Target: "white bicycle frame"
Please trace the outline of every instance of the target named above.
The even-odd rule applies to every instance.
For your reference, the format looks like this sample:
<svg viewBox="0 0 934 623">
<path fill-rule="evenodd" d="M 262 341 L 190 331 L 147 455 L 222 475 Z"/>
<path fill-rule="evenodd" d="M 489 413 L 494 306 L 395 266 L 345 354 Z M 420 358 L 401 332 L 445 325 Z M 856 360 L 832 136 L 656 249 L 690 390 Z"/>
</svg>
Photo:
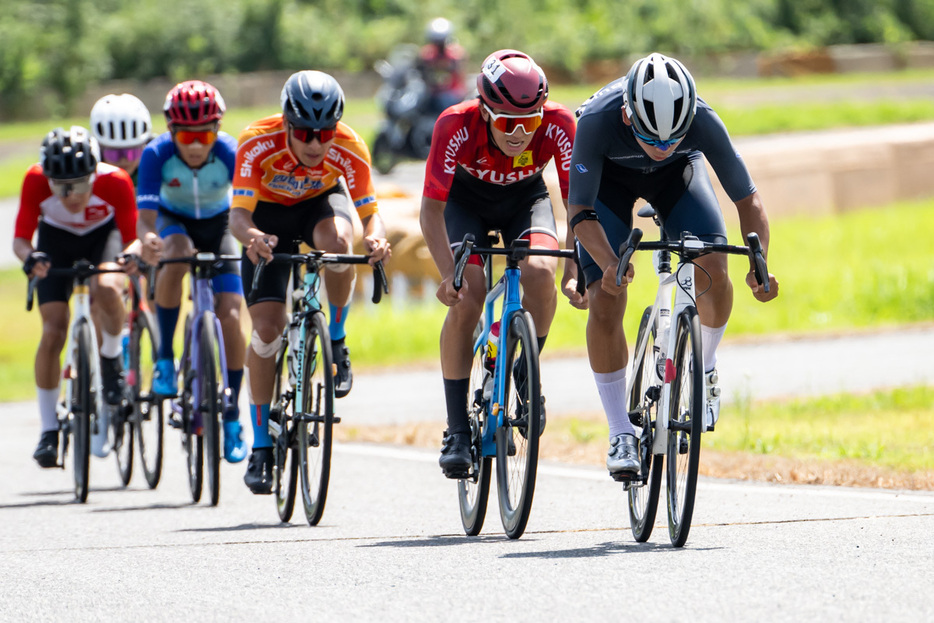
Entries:
<svg viewBox="0 0 934 623">
<path fill-rule="evenodd" d="M 89 416 L 89 434 L 93 436 L 95 424 L 99 421 L 103 406 L 99 352 L 96 329 L 90 310 L 90 286 L 85 283 L 75 285 L 73 289 L 71 319 L 66 343 L 64 362 L 62 368 L 62 396 L 59 402 L 57 411 L 59 421 L 64 423 L 71 413 L 72 396 L 74 395 L 74 384 L 77 374 L 77 341 L 76 330 L 81 320 L 86 320 L 90 331 L 90 359 L 91 387 L 94 397 L 94 413 Z"/>
<path fill-rule="evenodd" d="M 661 387 L 656 420 L 652 452 L 656 455 L 666 455 L 668 443 L 668 418 L 671 384 L 675 375 L 675 369 L 670 356 L 676 349 L 677 330 L 671 331 L 672 320 L 676 323 L 682 311 L 689 306 L 696 305 L 695 295 L 694 264 L 689 261 L 681 261 L 673 272 L 669 261 L 664 268 L 661 261 L 663 251 L 654 251 L 653 264 L 659 279 L 659 286 L 647 325 L 647 330 L 635 348 L 629 370 L 638 370 L 641 362 L 645 359 L 647 343 L 652 327 L 656 327 L 655 347 L 657 351 L 656 356 L 655 384 Z M 701 240 L 684 240 L 684 249 L 703 249 L 704 244 Z M 629 377 L 626 397 L 631 396 L 636 379 L 634 373 Z M 672 306 L 672 292 L 674 288 L 674 303 Z M 660 370 L 659 363 L 664 363 Z"/>
</svg>

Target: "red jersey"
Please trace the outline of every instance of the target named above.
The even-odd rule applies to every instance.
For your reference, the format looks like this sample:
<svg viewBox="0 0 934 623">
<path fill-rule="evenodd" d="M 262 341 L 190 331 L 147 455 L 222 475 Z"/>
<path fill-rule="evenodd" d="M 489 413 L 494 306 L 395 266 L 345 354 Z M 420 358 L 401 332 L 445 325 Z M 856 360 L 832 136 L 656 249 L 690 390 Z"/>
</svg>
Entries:
<svg viewBox="0 0 934 623">
<path fill-rule="evenodd" d="M 555 158 L 562 197 L 567 199 L 569 172 L 575 129 L 574 115 L 563 105 L 552 102 L 545 102 L 543 122 L 537 130 L 527 150 L 515 157 L 508 157 L 490 141 L 486 123 L 480 115 L 479 98 L 448 108 L 438 119 L 434 127 L 423 192 L 426 197 L 442 201 L 447 200 L 456 169 L 460 167 L 479 181 L 505 186 L 540 174 L 551 159 Z"/>
<path fill-rule="evenodd" d="M 281 113 L 260 120 L 245 128 L 239 138 L 233 184 L 232 208 L 243 208 L 253 213 L 259 201 L 290 206 L 319 195 L 336 186 L 342 176 L 359 217 L 363 219 L 378 211 L 371 171 L 369 151 L 364 141 L 346 124 L 338 121 L 336 137 L 321 165 L 311 168 L 301 165 L 287 146 L 287 134 Z"/>
<path fill-rule="evenodd" d="M 32 240 L 40 219 L 50 225 L 79 236 L 87 234 L 113 220 L 120 231 L 125 246 L 136 239 L 136 227 L 137 211 L 134 186 L 130 177 L 123 169 L 101 162 L 97 166 L 90 199 L 87 206 L 82 212 L 75 214 L 68 211 L 60 199 L 51 192 L 48 179 L 42 172 L 40 164 L 36 163 L 29 168 L 24 179 L 13 237 Z"/>
</svg>

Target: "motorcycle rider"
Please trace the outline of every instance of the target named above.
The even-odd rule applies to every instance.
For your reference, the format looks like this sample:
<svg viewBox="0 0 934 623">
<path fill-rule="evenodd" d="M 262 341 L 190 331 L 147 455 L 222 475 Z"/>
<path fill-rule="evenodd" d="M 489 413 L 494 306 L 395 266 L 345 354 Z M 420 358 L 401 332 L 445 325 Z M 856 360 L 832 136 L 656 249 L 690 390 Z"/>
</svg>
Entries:
<svg viewBox="0 0 934 623">
<path fill-rule="evenodd" d="M 429 112 L 437 115 L 449 107 L 463 101 L 468 92 L 463 66 L 465 58 L 464 50 L 453 38 L 453 27 L 450 21 L 441 16 L 432 20 L 426 28 L 425 36 L 426 42 L 420 50 L 417 67 L 430 91 L 430 99 Z"/>
</svg>

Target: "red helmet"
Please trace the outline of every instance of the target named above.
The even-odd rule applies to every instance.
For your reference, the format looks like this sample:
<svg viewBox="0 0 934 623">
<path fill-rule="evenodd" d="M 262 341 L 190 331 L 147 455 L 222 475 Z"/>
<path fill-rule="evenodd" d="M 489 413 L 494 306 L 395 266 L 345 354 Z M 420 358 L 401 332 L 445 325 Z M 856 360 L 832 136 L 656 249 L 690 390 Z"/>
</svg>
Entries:
<svg viewBox="0 0 934 623">
<path fill-rule="evenodd" d="M 222 118 L 226 108 L 224 100 L 215 87 L 203 81 L 193 80 L 180 83 L 171 89 L 167 95 L 163 109 L 167 125 L 193 126 L 218 121 Z"/>
<path fill-rule="evenodd" d="M 486 58 L 477 77 L 477 88 L 481 99 L 488 107 L 514 114 L 523 114 L 533 112 L 541 108 L 548 97 L 548 84 L 544 72 L 528 55 L 516 50 L 504 49 L 493 53 Z"/>
</svg>

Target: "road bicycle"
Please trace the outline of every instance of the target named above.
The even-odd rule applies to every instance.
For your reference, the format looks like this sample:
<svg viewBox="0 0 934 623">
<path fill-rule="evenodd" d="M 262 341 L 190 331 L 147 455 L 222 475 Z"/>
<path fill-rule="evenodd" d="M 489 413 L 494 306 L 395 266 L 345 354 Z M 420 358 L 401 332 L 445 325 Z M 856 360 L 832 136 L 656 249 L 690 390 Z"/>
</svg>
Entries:
<svg viewBox="0 0 934 623">
<path fill-rule="evenodd" d="M 70 440 L 74 443 L 74 488 L 77 502 L 86 503 L 89 490 L 89 465 L 91 436 L 108 433 L 100 428 L 107 425 L 108 415 L 122 411 L 123 406 L 109 406 L 104 403 L 97 333 L 91 314 L 90 279 L 96 275 L 108 273 L 123 272 L 123 268 L 99 268 L 84 260 L 78 260 L 72 267 L 50 268 L 47 276 L 71 277 L 74 281 L 70 320 L 62 368 L 62 397 L 57 407 L 57 412 L 61 433 L 58 466 L 65 469 Z M 27 293 L 27 312 L 33 307 L 35 289 L 40 281 L 37 276 L 29 281 Z"/>
<path fill-rule="evenodd" d="M 575 257 L 572 250 L 531 249 L 527 239 L 515 239 L 508 248 L 477 248 L 474 236 L 468 233 L 455 254 L 454 288 L 460 289 L 465 268 L 470 255 L 483 256 L 486 294 L 483 312 L 474 335 L 473 358 L 468 391 L 468 420 L 470 425 L 472 466 L 458 481 L 458 497 L 462 523 L 467 536 L 475 536 L 481 531 L 488 504 L 493 457 L 496 457 L 496 474 L 501 521 L 508 537 L 516 540 L 523 534 L 530 515 L 536 479 L 543 409 L 540 382 L 539 353 L 536 330 L 531 314 L 521 306 L 520 270 L 519 263 L 528 256 Z M 491 256 L 506 256 L 505 272 L 494 285 Z M 500 332 L 495 355 L 488 346 L 493 326 L 498 319 Z M 501 310 L 498 317 L 494 311 L 501 298 Z M 499 236 L 494 232 L 493 245 Z"/>
<path fill-rule="evenodd" d="M 321 272 L 326 264 L 366 264 L 370 258 L 365 255 L 335 254 L 313 250 L 302 254 L 277 253 L 273 255 L 273 262 L 286 262 L 291 264 L 291 314 L 285 327 L 275 361 L 276 369 L 268 426 L 273 442 L 273 490 L 280 520 L 288 523 L 293 513 L 297 486 L 300 480 L 305 517 L 309 525 L 317 525 L 323 515 L 329 482 L 333 426 L 341 421 L 334 413 L 334 369 L 328 323 L 318 295 L 321 284 Z M 372 302 L 379 303 L 384 292 L 388 294 L 388 283 L 381 261 L 374 264 L 374 288 Z M 262 257 L 255 267 L 251 297 L 257 292 L 267 262 Z"/>
<path fill-rule="evenodd" d="M 114 421 L 114 448 L 122 481 L 126 486 L 131 479 L 133 467 L 134 439 L 139 451 L 140 461 L 147 484 L 152 489 L 158 485 L 161 477 L 163 458 L 163 415 L 161 402 L 152 391 L 153 372 L 158 355 L 159 327 L 154 315 L 143 295 L 143 289 L 139 275 L 131 275 L 125 297 L 127 312 L 127 324 L 124 337 L 124 368 L 126 376 L 126 386 L 131 408 L 125 416 L 121 414 Z M 153 284 L 156 266 L 146 266 L 138 257 L 124 256 L 125 261 L 135 261 L 142 271 L 147 271 L 147 283 Z"/>
<path fill-rule="evenodd" d="M 747 234 L 748 247 L 706 242 L 684 232 L 679 240 L 668 240 L 658 215 L 651 206 L 645 206 L 637 213 L 643 217 L 652 217 L 660 230 L 660 241 L 642 242 L 642 231 L 636 228 L 620 248 L 617 281 L 618 286 L 635 250 L 654 250 L 654 263 L 659 285 L 654 304 L 644 309 L 630 366 L 632 372 L 627 389 L 629 417 L 635 428 L 642 469 L 634 476 L 626 474 L 613 475 L 627 488 L 631 530 L 637 542 L 646 542 L 654 526 L 663 473 L 666 481 L 669 537 L 673 546 L 681 548 L 688 539 L 694 507 L 702 433 L 707 429 L 705 423 L 706 394 L 700 321 L 696 307 L 695 260 L 709 253 L 748 255 L 758 281 L 769 292 L 768 271 L 756 233 Z M 674 253 L 680 260 L 672 273 L 671 257 Z"/>
<path fill-rule="evenodd" d="M 163 396 L 162 412 L 168 414 L 168 425 L 181 431 L 190 491 L 194 503 L 200 502 L 206 465 L 209 499 L 211 506 L 218 505 L 220 492 L 221 420 L 224 412 L 232 406 L 232 398 L 227 383 L 227 366 L 222 330 L 214 308 L 214 292 L 211 282 L 225 262 L 241 260 L 240 256 L 209 253 L 198 253 L 188 257 L 161 259 L 159 265 L 182 263 L 189 264 L 192 307 L 186 317 L 184 328 L 184 343 L 179 372 L 179 393 L 175 396 Z"/>
</svg>

